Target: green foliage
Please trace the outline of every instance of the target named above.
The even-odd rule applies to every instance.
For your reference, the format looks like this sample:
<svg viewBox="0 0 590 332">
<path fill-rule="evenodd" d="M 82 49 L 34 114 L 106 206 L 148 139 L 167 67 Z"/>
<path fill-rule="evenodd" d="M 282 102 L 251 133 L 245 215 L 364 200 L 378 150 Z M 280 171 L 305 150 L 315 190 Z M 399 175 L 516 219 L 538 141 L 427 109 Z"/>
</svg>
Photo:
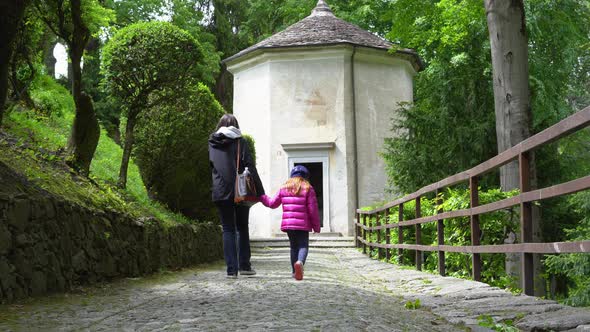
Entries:
<svg viewBox="0 0 590 332">
<path fill-rule="evenodd" d="M 62 112 L 72 113 L 74 111 L 75 107 L 72 97 L 69 95 L 69 91 L 47 75 L 37 75 L 32 82 L 30 89 L 30 96 L 38 113 L 44 116 L 50 116 L 54 115 L 58 118 L 63 116 Z"/>
<path fill-rule="evenodd" d="M 414 300 L 416 301 L 407 301 L 405 304 L 405 308 L 408 309 L 413 310 L 422 308 L 421 307 L 421 303 L 419 299 Z"/>
<path fill-rule="evenodd" d="M 392 124 L 396 137 L 386 140 L 384 155 L 391 186 L 401 192 L 412 192 L 423 186 L 469 168 L 496 155 L 495 124 L 489 39 L 483 3 L 476 0 L 399 0 L 391 3 L 381 14 L 381 19 L 391 21 L 391 30 L 387 37 L 403 46 L 416 49 L 428 66 L 416 77 L 414 105 L 392 105 L 392 109 L 401 109 L 400 118 L 395 117 Z M 590 103 L 588 96 L 590 78 L 586 74 L 590 65 L 589 47 L 590 41 L 590 7 L 576 0 L 567 0 L 558 4 L 541 0 L 526 1 L 527 28 L 529 32 L 529 57 L 532 107 L 535 133 L 567 116 L 582 105 Z M 543 151 L 536 155 L 540 184 L 547 183 L 548 179 L 561 170 L 554 151 Z M 481 184 L 485 187 L 495 186 L 495 180 Z"/>
<path fill-rule="evenodd" d="M 93 36 L 98 36 L 102 29 L 109 26 L 115 19 L 115 12 L 112 10 L 103 6 L 100 0 L 82 0 L 82 18 Z"/>
<path fill-rule="evenodd" d="M 104 48 L 103 57 L 103 64 L 104 86 L 115 102 L 123 106 L 123 111 L 127 119 L 125 134 L 124 153 L 119 174 L 118 186 L 125 188 L 128 163 L 134 143 L 133 136 L 134 128 L 140 114 L 153 108 L 168 103 L 172 103 L 179 98 L 183 98 L 182 92 L 192 85 L 197 83 L 201 75 L 197 64 L 202 58 L 201 48 L 198 42 L 187 32 L 167 22 L 148 22 L 134 24 L 119 30 Z"/>
<path fill-rule="evenodd" d="M 114 186 L 123 150 L 102 131 L 98 147 L 91 166 L 90 180 L 72 175 L 63 162 L 63 147 L 67 142 L 74 116 L 74 109 L 72 97 L 66 89 L 58 85 L 46 76 L 40 76 L 38 83 L 33 84 L 31 93 L 34 97 L 38 92 L 47 93 L 53 96 L 63 108 L 53 109 L 50 115 L 40 115 L 38 111 L 17 107 L 9 113 L 4 126 L 5 131 L 15 137 L 17 149 L 3 141 L 0 141 L 0 160 L 26 175 L 30 180 L 47 190 L 66 199 L 94 209 L 115 210 L 138 217 L 153 216 L 167 224 L 191 222 L 181 215 L 170 212 L 162 205 L 149 199 L 137 167 L 132 161 L 129 170 L 129 187 L 125 190 L 120 190 Z"/>
<path fill-rule="evenodd" d="M 174 103 L 167 103 L 147 111 L 137 124 L 135 135 L 136 139 L 135 150 L 136 161 L 140 168 L 140 172 L 148 190 L 150 196 L 165 204 L 174 211 L 178 211 L 195 218 L 208 216 L 214 217 L 214 208 L 211 202 L 210 192 L 211 188 L 210 170 L 208 154 L 208 140 L 210 133 L 214 131 L 217 121 L 224 113 L 222 108 L 206 86 L 202 84 L 196 86 L 188 87 Z"/>
<path fill-rule="evenodd" d="M 115 12 L 116 19 L 115 24 L 119 27 L 126 26 L 141 21 L 149 21 L 154 20 L 166 14 L 165 12 L 166 8 L 166 2 L 163 0 L 126 0 L 122 1 L 116 0 L 102 0 L 105 6 Z"/>
<path fill-rule="evenodd" d="M 513 210 L 501 210 L 480 215 L 480 227 L 482 231 L 480 239 L 482 245 L 491 244 L 503 244 L 508 229 L 517 231 L 519 218 L 518 213 Z M 421 216 L 433 216 L 438 208 L 447 211 L 468 209 L 470 205 L 469 191 L 464 189 L 449 189 L 439 195 L 443 202 L 440 206 L 436 204 L 436 198 L 421 197 Z M 511 285 L 512 280 L 506 276 L 503 255 L 482 254 L 482 281 L 494 286 L 507 287 Z M 462 246 L 471 245 L 471 237 L 468 217 L 445 220 L 444 238 L 447 245 Z M 462 278 L 471 278 L 471 255 L 456 253 L 445 253 L 445 262 L 447 275 Z M 498 189 L 479 192 L 481 204 L 492 203 L 516 195 L 518 191 L 508 192 L 503 192 Z M 436 223 L 432 222 L 421 225 L 421 232 L 422 244 L 437 245 L 437 234 Z M 436 252 L 424 252 L 423 270 L 436 271 L 438 266 L 438 257 Z M 411 201 L 404 204 L 404 211 L 403 220 L 415 219 L 415 201 Z M 404 243 L 415 243 L 415 227 L 403 227 L 404 237 Z M 398 208 L 393 208 L 387 218 L 388 223 L 396 223 L 399 218 Z M 403 263 L 407 264 L 414 261 L 414 251 L 404 250 Z M 389 230 L 391 243 L 397 243 L 398 237 L 397 227 Z M 377 233 L 373 232 L 368 235 L 369 242 L 377 242 Z M 399 264 L 399 258 L 394 254 L 389 262 Z M 376 225 L 376 217 L 370 217 L 370 225 Z M 385 244 L 385 234 L 381 233 L 381 243 Z M 378 249 L 373 249 L 370 256 L 376 256 Z M 382 218 L 381 225 L 386 222 Z"/>
<path fill-rule="evenodd" d="M 34 145 L 44 150 L 53 151 L 59 150 L 66 146 L 74 116 L 75 108 L 73 99 L 68 90 L 46 75 L 37 75 L 32 83 L 29 92 L 35 108 L 33 112 L 17 107 L 9 114 L 9 121 L 7 125 L 12 133 L 17 135 L 22 141 L 33 140 Z"/>
<path fill-rule="evenodd" d="M 569 289 L 566 293 L 559 294 L 559 299 L 572 306 L 590 306 L 590 255 L 582 253 L 578 254 L 565 254 L 546 256 L 544 262 L 548 273 L 558 276 L 567 277 Z M 569 241 L 580 241 L 590 239 L 590 192 L 586 191 L 574 195 L 569 199 L 570 208 L 577 210 L 575 212 L 584 218 L 573 228 L 564 230 Z"/>
<path fill-rule="evenodd" d="M 246 10 L 245 20 L 242 25 L 241 34 L 249 44 L 253 44 L 272 35 L 277 32 L 283 30 L 290 25 L 306 17 L 318 1 L 312 0 L 282 0 L 276 1 L 250 0 Z"/>
<path fill-rule="evenodd" d="M 27 100 L 31 81 L 35 79 L 37 74 L 42 73 L 41 66 L 38 65 L 41 53 L 39 50 L 39 45 L 42 41 L 46 27 L 44 23 L 39 18 L 36 12 L 30 5 L 25 8 L 24 16 L 17 29 L 17 33 L 12 44 L 13 53 L 8 65 L 10 66 L 9 81 L 11 84 L 13 99 Z"/>
<path fill-rule="evenodd" d="M 164 101 L 160 98 L 155 98 L 152 92 L 167 89 L 173 91 L 196 82 L 200 76 L 197 65 L 202 58 L 202 54 L 199 43 L 187 32 L 167 22 L 148 22 L 132 24 L 118 31 L 103 49 L 103 69 L 104 79 L 103 83 L 112 97 L 118 99 L 125 107 L 126 111 L 138 112 Z M 174 97 L 170 93 L 158 95 L 164 97 Z"/>
<path fill-rule="evenodd" d="M 393 137 L 386 140 L 383 154 L 392 190 L 402 192 L 412 192 L 423 186 L 465 170 L 496 155 L 494 107 L 492 91 L 489 40 L 483 3 L 476 0 L 399 0 L 393 2 L 377 16 L 376 21 L 389 20 L 391 27 L 388 37 L 404 46 L 416 49 L 428 66 L 415 79 L 415 99 L 413 104 L 392 105 L 392 109 L 399 109 L 400 114 L 392 119 Z M 542 130 L 590 103 L 590 78 L 587 74 L 590 68 L 590 7 L 584 2 L 569 0 L 558 2 L 535 0 L 525 2 L 526 19 L 529 38 L 529 54 L 531 101 L 534 123 L 533 133 Z M 587 130 L 534 151 L 539 188 L 590 174 L 589 134 Z M 565 234 L 564 229 L 583 231 L 589 227 L 585 222 L 579 223 L 585 216 L 575 212 L 582 203 L 564 197 L 542 202 L 542 232 L 545 241 L 563 241 L 572 237 Z M 548 259 L 549 269 L 548 278 L 557 278 L 557 297 L 576 304 L 588 303 L 583 294 L 588 293 L 586 279 L 575 270 L 565 273 L 558 268 L 572 267 L 585 262 L 575 255 L 559 255 Z M 456 266 L 462 265 L 466 275 L 470 263 L 467 255 L 447 254 L 447 261 Z M 482 255 L 485 264 L 491 264 L 491 271 L 500 270 L 501 260 Z M 480 183 L 485 189 L 497 186 L 497 179 L 490 177 Z M 507 277 L 501 275 L 494 283 L 507 285 L 510 281 Z M 428 259 L 437 260 L 428 254 L 426 265 L 433 264 Z M 498 278 L 488 274 L 484 279 Z M 455 238 L 465 238 L 456 233 Z M 483 267 L 484 275 L 489 267 Z M 571 288 L 568 294 L 566 284 Z"/>
<path fill-rule="evenodd" d="M 390 13 L 393 25 L 388 37 L 406 47 L 415 48 L 427 64 L 427 68 L 416 77 L 415 103 L 411 105 L 392 105 L 392 109 L 401 113 L 393 119 L 393 133 L 397 136 L 386 140 L 384 155 L 391 187 L 402 192 L 412 192 L 423 186 L 469 168 L 493 156 L 496 152 L 494 112 L 491 78 L 490 51 L 483 4 L 476 0 L 446 1 L 419 1 L 401 0 L 393 3 Z"/>
<path fill-rule="evenodd" d="M 69 0 L 33 0 L 34 5 L 40 15 L 47 24 L 51 26 L 54 31 L 61 35 L 60 37 L 68 39 L 65 43 L 69 43 L 74 33 L 74 26 L 72 18 L 71 5 Z M 81 0 L 82 21 L 92 35 L 98 35 L 102 29 L 108 26 L 115 18 L 115 13 L 111 10 L 102 6 L 100 0 Z"/>
<path fill-rule="evenodd" d="M 252 136 L 245 134 L 243 134 L 243 137 L 247 143 L 252 156 L 252 161 L 253 159 L 254 164 L 256 164 L 256 155 L 255 142 Z"/>
<path fill-rule="evenodd" d="M 198 64 L 199 70 L 202 74 L 201 81 L 211 89 L 215 88 L 216 78 L 219 74 L 220 68 L 221 56 L 222 52 L 218 51 L 216 47 L 216 37 L 204 27 L 202 23 L 204 18 L 203 8 L 195 5 L 195 0 L 171 0 L 171 23 L 178 27 L 187 31 L 200 42 L 203 55 L 203 59 Z"/>
<path fill-rule="evenodd" d="M 478 317 L 478 325 L 484 327 L 490 328 L 494 331 L 507 332 L 516 332 L 520 331 L 518 328 L 514 327 L 514 322 L 511 320 L 505 320 L 501 322 L 495 322 L 491 316 L 487 315 L 482 315 Z"/>
</svg>

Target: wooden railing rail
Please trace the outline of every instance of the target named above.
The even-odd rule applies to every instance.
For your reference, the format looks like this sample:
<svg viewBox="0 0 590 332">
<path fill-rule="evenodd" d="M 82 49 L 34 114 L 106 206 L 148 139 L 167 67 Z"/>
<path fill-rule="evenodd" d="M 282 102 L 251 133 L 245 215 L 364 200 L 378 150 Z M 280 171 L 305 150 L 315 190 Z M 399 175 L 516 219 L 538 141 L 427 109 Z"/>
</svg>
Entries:
<svg viewBox="0 0 590 332">
<path fill-rule="evenodd" d="M 377 248 L 377 258 L 383 257 L 381 249 L 385 249 L 385 258 L 390 259 L 390 249 L 398 249 L 398 262 L 402 264 L 403 250 L 415 250 L 415 266 L 420 271 L 422 263 L 422 251 L 438 251 L 438 270 L 441 275 L 445 275 L 445 252 L 472 253 L 472 275 L 475 281 L 481 279 L 481 253 L 520 253 L 522 258 L 522 287 L 525 294 L 533 295 L 533 253 L 590 253 L 590 241 L 539 243 L 533 243 L 532 230 L 532 202 L 575 193 L 584 190 L 590 189 L 590 175 L 585 176 L 549 187 L 531 190 L 530 183 L 529 157 L 531 151 L 559 139 L 590 126 L 590 106 L 586 108 L 490 159 L 466 171 L 453 175 L 435 183 L 426 186 L 413 193 L 386 204 L 379 208 L 368 211 L 357 209 L 355 225 L 357 247 L 362 245 L 363 253 L 370 253 L 372 248 Z M 520 205 L 520 237 L 522 244 L 480 245 L 479 240 L 480 230 L 479 215 L 511 207 Z M 478 183 L 481 176 L 514 160 L 518 160 L 519 167 L 520 191 L 518 195 L 488 204 L 480 205 Z M 421 197 L 432 193 L 436 194 L 438 206 L 442 203 L 438 195 L 442 189 L 464 182 L 469 182 L 470 198 L 470 209 L 447 211 L 437 210 L 435 215 L 421 217 Z M 453 246 L 444 244 L 444 220 L 459 217 L 470 217 L 471 246 Z M 421 245 L 421 224 L 437 221 L 437 245 Z M 404 244 L 403 229 L 414 224 L 416 244 Z M 404 203 L 415 201 L 415 219 L 403 220 Z M 389 211 L 396 206 L 399 211 L 398 222 L 392 223 L 389 219 Z M 398 229 L 398 244 L 390 244 L 390 231 L 393 227 Z M 377 232 L 377 244 L 369 241 L 371 232 Z M 372 215 L 376 216 L 376 226 L 368 226 Z M 382 231 L 385 231 L 386 244 L 381 243 Z"/>
</svg>

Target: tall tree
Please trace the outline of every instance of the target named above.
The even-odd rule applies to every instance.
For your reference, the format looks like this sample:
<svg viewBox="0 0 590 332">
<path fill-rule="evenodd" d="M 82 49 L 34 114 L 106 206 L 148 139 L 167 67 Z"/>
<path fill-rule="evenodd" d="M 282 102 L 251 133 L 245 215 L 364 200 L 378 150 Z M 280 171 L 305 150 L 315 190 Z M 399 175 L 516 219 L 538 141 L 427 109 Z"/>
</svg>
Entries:
<svg viewBox="0 0 590 332">
<path fill-rule="evenodd" d="M 41 40 L 43 52 L 42 50 L 43 63 L 45 67 L 47 74 L 51 77 L 55 77 L 55 67 L 57 60 L 53 54 L 55 47 L 58 42 L 54 34 L 47 28 Z"/>
<path fill-rule="evenodd" d="M 6 99 L 8 91 L 8 84 L 9 60 L 11 57 L 13 50 L 13 43 L 16 36 L 20 21 L 21 21 L 28 1 L 20 0 L 9 0 L 0 2 L 0 12 L 3 13 L 0 19 L 0 31 L 3 31 L 0 35 L 0 125 L 1 127 L 4 112 Z"/>
<path fill-rule="evenodd" d="M 525 10 L 523 0 L 500 1 L 494 0 L 484 0 L 490 40 L 493 74 L 493 84 L 498 152 L 500 153 L 516 145 L 531 136 L 532 126 L 532 116 L 529 83 L 528 47 L 528 39 L 526 27 Z M 500 182 L 502 190 L 509 191 L 520 187 L 519 162 L 514 160 L 500 169 Z M 519 239 L 523 242 L 528 241 L 537 242 L 540 238 L 540 218 L 538 209 L 534 209 L 531 226 L 533 234 L 532 239 Z M 521 271 L 523 262 L 513 261 L 508 254 L 507 273 L 517 276 L 519 280 L 523 278 Z M 544 295 L 544 286 L 539 274 L 541 267 L 538 255 L 535 260 L 536 279 L 535 295 Z M 534 155 L 531 151 L 529 158 L 530 176 L 529 180 L 532 186 L 536 186 L 536 176 Z"/>
<path fill-rule="evenodd" d="M 119 174 L 118 185 L 122 188 L 126 187 L 128 166 L 134 142 L 134 129 L 138 119 L 144 111 L 168 101 L 172 98 L 183 97 L 170 93 L 157 93 L 163 91 L 184 91 L 183 87 L 199 80 L 201 75 L 198 64 L 203 56 L 198 42 L 187 32 L 167 22 L 150 22 L 148 23 L 137 23 L 121 29 L 105 46 L 103 56 L 104 80 L 108 90 L 114 98 L 118 99 L 124 107 L 124 112 L 127 118 L 123 155 Z"/>
<path fill-rule="evenodd" d="M 72 92 L 76 108 L 76 112 L 68 145 L 68 151 L 69 155 L 68 162 L 71 166 L 82 174 L 88 175 L 91 161 L 97 146 L 100 133 L 100 129 L 91 98 L 82 90 L 82 70 L 81 66 L 82 56 L 93 31 L 97 31 L 102 26 L 106 26 L 110 19 L 110 12 L 106 10 L 95 0 L 49 0 L 45 1 L 35 0 L 35 5 L 41 18 L 54 33 L 66 43 L 68 55 L 72 68 Z"/>
<path fill-rule="evenodd" d="M 531 136 L 532 124 L 532 116 L 530 100 L 528 54 L 528 40 L 526 30 L 524 5 L 522 0 L 501 1 L 493 0 L 485 0 L 485 4 L 491 47 L 496 128 L 498 152 L 501 153 Z M 514 161 L 500 169 L 500 181 L 502 189 L 506 191 L 519 188 L 518 162 Z"/>
</svg>

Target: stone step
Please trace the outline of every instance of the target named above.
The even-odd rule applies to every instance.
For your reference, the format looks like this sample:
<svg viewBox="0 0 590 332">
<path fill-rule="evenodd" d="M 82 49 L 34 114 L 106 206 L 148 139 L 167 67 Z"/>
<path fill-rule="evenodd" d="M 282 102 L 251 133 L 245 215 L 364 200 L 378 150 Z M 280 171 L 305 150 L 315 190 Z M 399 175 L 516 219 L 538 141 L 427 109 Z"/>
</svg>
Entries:
<svg viewBox="0 0 590 332">
<path fill-rule="evenodd" d="M 353 237 L 330 237 L 310 236 L 309 245 L 310 247 L 321 248 L 352 248 L 355 246 Z M 251 247 L 257 248 L 272 247 L 289 247 L 289 243 L 288 239 L 285 235 L 284 237 L 258 238 L 250 238 Z"/>
</svg>

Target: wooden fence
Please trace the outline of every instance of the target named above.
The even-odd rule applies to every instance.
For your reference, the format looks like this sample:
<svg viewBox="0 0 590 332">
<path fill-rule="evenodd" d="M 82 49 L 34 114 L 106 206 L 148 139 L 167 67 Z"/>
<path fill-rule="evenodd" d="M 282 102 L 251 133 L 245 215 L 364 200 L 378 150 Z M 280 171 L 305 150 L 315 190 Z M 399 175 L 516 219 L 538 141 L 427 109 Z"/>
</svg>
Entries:
<svg viewBox="0 0 590 332">
<path fill-rule="evenodd" d="M 481 261 L 480 254 L 485 253 L 505 254 L 510 253 L 520 253 L 522 262 L 522 288 L 525 294 L 534 295 L 533 282 L 534 278 L 533 253 L 547 254 L 558 253 L 590 253 L 590 241 L 539 243 L 533 243 L 532 220 L 532 206 L 533 202 L 564 195 L 570 194 L 590 188 L 590 175 L 541 189 L 531 190 L 529 171 L 530 151 L 590 126 L 590 107 L 585 108 L 547 129 L 490 159 L 466 171 L 454 175 L 432 184 L 428 185 L 413 193 L 393 201 L 380 208 L 369 211 L 357 210 L 355 226 L 357 247 L 362 246 L 363 253 L 367 253 L 367 249 L 376 248 L 378 257 L 382 257 L 382 250 L 385 249 L 385 258 L 389 260 L 391 254 L 390 249 L 397 249 L 400 259 L 404 250 L 415 250 L 415 264 L 417 269 L 421 271 L 422 259 L 422 251 L 438 251 L 438 270 L 441 275 L 445 275 L 445 252 L 466 253 L 472 254 L 472 275 L 474 280 L 481 280 Z M 479 215 L 512 207 L 520 204 L 520 244 L 480 245 L 480 232 Z M 485 174 L 496 169 L 514 160 L 518 160 L 520 181 L 520 194 L 506 199 L 483 205 L 479 205 L 478 180 Z M 444 188 L 465 182 L 469 182 L 470 198 L 470 209 L 447 211 L 438 210 L 436 215 L 421 217 L 421 197 L 432 193 L 437 194 Z M 456 246 L 445 244 L 444 233 L 444 220 L 459 217 L 470 217 L 471 246 Z M 421 224 L 437 222 L 437 245 L 421 245 Z M 415 200 L 415 219 L 403 220 L 404 203 Z M 415 244 L 404 244 L 403 227 L 415 226 Z M 398 207 L 398 222 L 388 223 L 390 209 Z M 398 244 L 391 244 L 391 228 L 398 228 Z M 372 243 L 368 239 L 372 232 L 376 232 L 377 243 Z M 370 226 L 368 220 L 374 216 L 376 221 L 375 226 Z M 382 234 L 385 238 L 385 244 L 382 243 Z"/>
</svg>

